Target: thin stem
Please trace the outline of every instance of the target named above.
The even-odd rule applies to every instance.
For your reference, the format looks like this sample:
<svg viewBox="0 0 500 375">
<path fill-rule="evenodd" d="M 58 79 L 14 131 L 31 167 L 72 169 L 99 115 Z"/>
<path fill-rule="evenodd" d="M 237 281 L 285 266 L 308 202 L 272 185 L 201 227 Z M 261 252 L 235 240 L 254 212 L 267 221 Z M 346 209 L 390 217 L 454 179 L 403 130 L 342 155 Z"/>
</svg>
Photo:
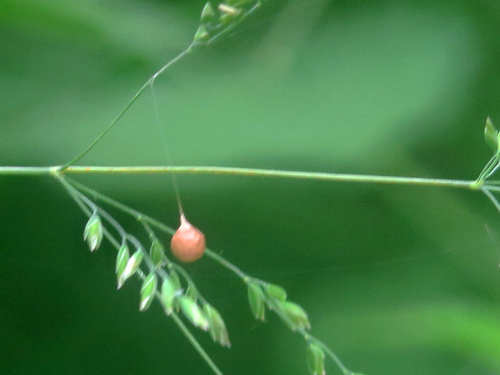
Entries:
<svg viewBox="0 0 500 375">
<path fill-rule="evenodd" d="M 121 211 L 130 215 L 140 222 L 144 221 L 171 235 L 175 234 L 175 230 L 150 217 L 119 202 L 80 183 L 72 179 L 66 178 L 73 186 L 80 190 L 85 192 L 106 203 L 112 206 Z"/>
<path fill-rule="evenodd" d="M 325 344 L 321 341 L 315 337 L 304 328 L 296 330 L 292 329 L 292 330 L 302 335 L 305 341 L 312 341 L 319 345 L 336 364 L 343 373 L 345 375 L 349 375 L 353 373 L 345 366 L 334 352 Z M 272 299 L 266 298 L 266 302 L 269 308 L 284 322 L 291 327 L 295 326 L 286 315 L 282 313 L 280 309 L 276 305 Z"/>
<path fill-rule="evenodd" d="M 174 230 L 171 228 L 164 225 L 158 221 L 145 215 L 106 196 L 71 179 L 71 184 L 77 188 L 93 195 L 95 198 L 107 203 L 123 212 L 128 213 L 141 223 L 152 240 L 156 237 L 153 231 L 149 226 L 148 223 L 169 234 L 173 234 Z M 181 274 L 189 286 L 193 288 L 201 301 L 206 303 L 206 300 L 199 291 L 194 282 L 187 272 L 180 266 L 172 262 L 165 256 L 167 264 L 167 267 L 172 268 Z M 125 233 L 124 236 L 133 240 L 138 241 L 135 237 L 129 234 Z M 214 253 L 212 254 L 236 269 L 237 268 Z M 149 262 L 150 268 L 155 268 L 146 253 L 145 256 Z M 106 218 L 109 222 L 110 215 L 100 208 L 99 211 L 107 214 Z M 140 248 L 144 248 L 140 243 L 139 244 Z M 163 274 L 161 275 L 167 277 L 169 275 Z M 212 253 L 209 249 L 208 251 Z"/>
<path fill-rule="evenodd" d="M 221 371 L 213 361 L 208 354 L 199 343 L 191 332 L 180 318 L 175 311 L 167 312 L 162 302 L 161 297 L 161 293 L 156 290 L 155 296 L 167 316 L 171 317 L 174 322 L 181 331 L 183 335 L 187 338 L 190 343 L 213 372 L 214 374 L 219 375 L 224 375 Z M 140 270 L 138 270 L 137 273 L 140 279 L 144 280 L 147 276 Z"/>
<path fill-rule="evenodd" d="M 179 317 L 174 311 L 170 315 L 175 323 L 181 331 L 205 362 L 212 370 L 216 375 L 223 375 L 223 374 L 205 351 L 203 348 L 192 334 Z"/>
<path fill-rule="evenodd" d="M 92 211 L 90 209 L 86 204 L 81 198 L 81 194 L 70 185 L 66 183 L 62 177 L 58 175 L 58 180 L 68 193 L 73 199 L 88 218 L 92 215 Z M 116 249 L 120 249 L 120 244 L 110 233 L 106 228 L 103 228 L 103 234 L 108 240 Z"/>
<path fill-rule="evenodd" d="M 498 163 L 499 160 L 497 155 L 495 154 L 496 155 L 492 156 L 479 175 L 477 179 L 479 181 L 484 181 L 486 177 L 485 177 L 491 170 L 496 163 Z"/>
<path fill-rule="evenodd" d="M 171 312 L 170 316 L 183 334 L 209 367 L 210 367 L 214 374 L 219 375 L 223 375 L 223 374 L 186 326 L 175 312 Z M 85 205 L 89 203 L 82 201 L 83 195 L 66 181 L 61 175 L 56 174 L 57 179 L 86 215 L 90 217 L 92 213 L 90 209 Z M 106 228 L 103 228 L 103 233 L 108 240 L 116 249 L 120 249 L 120 244 L 109 232 Z M 139 269 L 137 273 L 140 279 L 145 279 L 144 273 Z M 153 265 L 146 253 L 145 258 L 149 263 L 150 268 Z M 156 298 L 160 300 L 160 305 L 162 305 L 159 292 L 156 292 Z M 99 208 L 100 214 L 105 213 L 105 211 Z M 133 236 L 132 240 L 137 240 Z M 85 197 L 87 201 L 89 199 Z"/>
<path fill-rule="evenodd" d="M 141 222 L 150 236 L 154 237 L 155 235 L 149 225 L 165 232 L 169 233 L 173 230 L 156 220 L 141 214 L 129 207 L 117 202 L 112 199 L 89 188 L 75 181 L 71 180 L 71 184 L 60 175 L 55 175 L 73 196 L 81 195 L 81 193 L 73 190 L 79 189 L 93 195 L 95 199 L 98 199 L 107 203 L 122 211 L 131 215 L 137 220 Z M 212 259 L 238 276 L 243 282 L 247 284 L 251 281 L 256 281 L 263 285 L 267 284 L 266 282 L 253 278 L 219 255 L 207 248 L 204 252 Z M 300 329 L 295 331 L 300 333 L 305 340 L 310 340 L 316 342 L 336 364 L 345 375 L 350 375 L 354 373 L 347 369 L 331 349 L 304 329 Z M 202 357 L 215 373 L 219 375 L 218 369 L 177 315 L 172 315 L 175 323 L 183 325 L 179 327 Z M 183 268 L 171 262 L 169 266 L 180 272 L 190 286 L 195 288 L 196 293 L 202 302 L 206 302 L 200 294 L 190 277 Z M 293 328 L 293 324 L 288 317 L 281 312 L 271 299 L 266 299 L 267 306 L 276 313 L 281 319 L 285 323 Z M 163 279 L 169 276 L 161 270 L 156 270 L 151 261 L 147 262 L 152 272 L 158 272 Z M 139 274 L 143 279 L 145 275 Z M 104 212 L 100 207 L 100 212 Z"/>
<path fill-rule="evenodd" d="M 143 248 L 143 247 L 139 240 L 134 236 L 127 233 L 123 227 L 106 211 L 93 202 L 88 198 L 68 183 L 62 175 L 58 174 L 57 178 L 60 182 L 72 196 L 76 197 L 94 211 L 97 211 L 103 218 L 107 220 L 112 227 L 119 233 L 120 237 L 129 239 L 137 248 Z"/>
<path fill-rule="evenodd" d="M 148 234 L 149 237 L 151 241 L 153 241 L 157 238 L 154 232 L 147 223 L 143 222 L 140 224 L 142 224 L 145 230 Z"/>
<path fill-rule="evenodd" d="M 498 186 L 487 184 L 486 186 L 485 184 L 483 188 L 491 192 L 496 192 L 496 193 L 500 192 L 500 186 Z"/>
<path fill-rule="evenodd" d="M 135 173 L 159 173 L 192 174 L 228 175 L 254 177 L 289 178 L 294 179 L 334 181 L 387 184 L 395 184 L 456 187 L 469 189 L 473 188 L 474 181 L 424 178 L 370 175 L 362 175 L 316 172 L 290 171 L 247 168 L 217 167 L 203 166 L 159 166 L 137 167 L 106 167 L 72 167 L 65 171 L 65 173 L 85 174 L 90 173 L 124 174 Z"/>
<path fill-rule="evenodd" d="M 194 282 L 187 272 L 179 265 L 175 263 L 171 263 L 169 267 L 174 270 L 178 272 L 184 279 L 187 284 L 187 286 L 192 288 L 194 292 L 194 293 L 197 297 L 203 304 L 207 304 L 207 301 L 202 295 Z"/>
<path fill-rule="evenodd" d="M 55 167 L 48 167 L 26 166 L 0 166 L 0 175 L 7 175 L 5 176 L 14 175 L 24 176 L 43 175 L 51 175 L 60 168 L 59 166 Z"/>
<path fill-rule="evenodd" d="M 62 167 L 62 171 L 66 169 L 77 162 L 93 149 L 98 142 L 112 129 L 149 86 L 153 85 L 156 78 L 162 74 L 174 64 L 179 61 L 192 51 L 196 47 L 199 45 L 210 45 L 233 29 L 262 5 L 258 2 L 237 21 L 231 24 L 222 30 L 205 43 L 198 44 L 193 42 L 187 48 L 174 58 L 167 63 L 146 81 L 122 110 L 106 128 L 103 132 L 96 137 L 88 146 L 84 151 L 79 154 L 73 159 Z M 180 208 L 181 214 L 182 212 L 182 208 Z"/>
<path fill-rule="evenodd" d="M 239 277 L 245 281 L 245 280 L 249 279 L 249 276 L 236 266 L 228 261 L 227 260 L 208 248 L 205 249 L 205 254 L 213 260 L 234 273 Z"/>
<path fill-rule="evenodd" d="M 496 198 L 493 195 L 488 189 L 489 188 L 483 187 L 481 190 L 490 200 L 498 211 L 500 212 L 500 205 Z"/>
<path fill-rule="evenodd" d="M 187 49 L 182 52 L 173 59 L 166 64 L 149 79 L 143 85 L 112 122 L 108 125 L 104 131 L 100 134 L 90 143 L 86 149 L 69 162 L 62 167 L 62 171 L 66 169 L 77 162 L 95 147 L 96 144 L 113 128 L 123 116 L 142 94 L 149 85 L 152 84 L 157 77 L 174 64 L 179 61 L 189 53 L 193 49 L 191 44 Z"/>
<path fill-rule="evenodd" d="M 0 167 L 0 175 L 46 175 L 64 172 L 64 174 L 154 174 L 159 173 L 182 174 L 189 174 L 228 175 L 250 177 L 284 178 L 293 179 L 346 182 L 403 185 L 449 187 L 476 190 L 480 189 L 476 181 L 464 180 L 442 179 L 409 177 L 349 174 L 295 171 L 243 168 L 199 166 L 131 166 L 122 167 L 114 166 L 70 166 L 66 168 L 56 166 L 54 167 Z"/>
<path fill-rule="evenodd" d="M 120 203 L 118 207 L 114 204 L 119 202 L 117 202 L 78 183 L 79 188 L 95 195 L 99 199 L 104 201 L 127 213 L 131 214 L 138 220 L 146 222 L 160 230 L 170 232 L 172 229 L 166 226 L 157 220 L 141 214 L 134 210 Z M 236 266 L 208 248 L 205 250 L 205 254 L 218 263 L 238 276 L 245 284 L 249 280 L 254 280 L 262 283 L 266 283 L 260 280 L 252 278 Z M 346 368 L 335 353 L 326 345 L 318 339 L 313 336 L 305 330 L 299 330 L 298 332 L 306 339 L 312 340 L 322 347 L 323 349 L 342 371 L 346 375 L 353 373 Z M 181 267 L 175 267 L 176 265 L 172 264 L 183 276 L 187 280 L 188 284 L 193 286 L 197 289 L 189 276 Z M 274 307 L 273 310 L 283 321 L 290 323 L 285 315 L 281 314 L 278 308 Z M 176 317 L 180 323 L 183 324 L 181 320 L 175 315 L 174 322 Z M 198 294 L 202 300 L 204 300 L 201 296 L 197 290 Z M 197 347 L 194 342 L 192 342 L 193 346 Z M 272 306 L 271 301 L 267 302 Z M 186 330 L 188 329 L 183 325 Z M 200 353 L 205 360 L 204 356 Z"/>
<path fill-rule="evenodd" d="M 345 367 L 336 354 L 325 344 L 321 341 L 314 337 L 311 337 L 312 341 L 313 341 L 321 347 L 324 351 L 336 364 L 342 371 L 344 375 L 348 375 L 353 373 L 351 371 Z"/>
<path fill-rule="evenodd" d="M 133 216 L 138 221 L 147 223 L 168 234 L 172 235 L 176 232 L 174 229 L 167 226 L 151 217 L 143 214 L 117 201 L 86 186 L 71 179 L 68 179 L 73 186 L 92 195 L 97 199 L 109 204 L 121 211 Z M 215 261 L 239 276 L 240 278 L 245 279 L 249 277 L 243 271 L 213 251 L 208 248 L 205 249 L 205 254 Z"/>
<path fill-rule="evenodd" d="M 485 174 L 484 178 L 485 180 L 492 176 L 498 169 L 499 167 L 500 169 L 500 164 L 497 163 L 487 174 Z"/>
</svg>

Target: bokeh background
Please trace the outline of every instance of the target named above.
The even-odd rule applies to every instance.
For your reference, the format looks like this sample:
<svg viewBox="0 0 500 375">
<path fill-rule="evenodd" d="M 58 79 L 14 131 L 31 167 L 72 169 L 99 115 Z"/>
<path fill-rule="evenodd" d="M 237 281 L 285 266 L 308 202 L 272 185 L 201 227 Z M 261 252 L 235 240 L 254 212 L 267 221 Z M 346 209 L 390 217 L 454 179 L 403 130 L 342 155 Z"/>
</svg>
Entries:
<svg viewBox="0 0 500 375">
<path fill-rule="evenodd" d="M 481 136 L 486 115 L 500 126 L 500 2 L 493 0 L 390 1 L 299 0 L 269 2 L 230 36 L 210 48 L 198 50 L 158 79 L 155 86 L 160 120 L 155 119 L 152 95 L 148 90 L 119 124 L 80 164 L 85 165 L 168 165 L 159 128 L 164 127 L 172 160 L 175 165 L 207 165 L 466 179 L 474 179 L 491 155 Z M 185 210 L 191 221 L 204 230 L 210 246 L 250 274 L 284 286 L 291 297 L 308 311 L 315 335 L 327 343 L 351 369 L 370 375 L 500 374 L 500 215 L 481 193 L 437 188 L 365 185 L 257 178 L 192 175 L 177 177 Z M 81 239 L 86 219 L 62 188 L 50 177 L 0 177 L 0 374 L 211 374 L 209 370 L 174 325 L 155 304 L 146 313 L 138 313 L 138 282 L 130 282 L 117 292 L 114 272 L 115 250 L 107 243 L 92 255 Z M 66 162 L 84 149 L 124 106 L 146 79 L 191 43 L 203 1 L 119 0 L 0 0 L 0 165 L 57 165 Z M 207 258 L 187 268 L 203 293 L 224 315 L 233 345 L 230 350 L 217 347 L 203 331 L 196 336 L 225 374 L 307 374 L 303 341 L 270 315 L 266 323 L 255 322 L 249 312 L 244 284 Z M 179 217 L 169 176 L 100 176 L 78 176 L 78 180 L 175 227 Z M 333 363 L 327 362 L 328 374 L 340 373 Z"/>
</svg>

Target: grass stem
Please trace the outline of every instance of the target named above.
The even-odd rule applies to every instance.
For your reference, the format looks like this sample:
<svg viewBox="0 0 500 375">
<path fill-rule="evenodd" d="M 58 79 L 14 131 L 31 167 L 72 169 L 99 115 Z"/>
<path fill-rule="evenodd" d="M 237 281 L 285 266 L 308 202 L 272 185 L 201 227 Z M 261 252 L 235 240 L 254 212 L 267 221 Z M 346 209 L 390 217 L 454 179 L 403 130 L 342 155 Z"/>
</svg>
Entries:
<svg viewBox="0 0 500 375">
<path fill-rule="evenodd" d="M 100 166 L 36 167 L 5 166 L 0 168 L 0 175 L 45 175 L 62 173 L 66 175 L 73 174 L 158 174 L 162 173 L 171 174 L 191 174 L 226 175 L 250 177 L 284 178 L 293 179 L 328 181 L 362 183 L 383 184 L 444 187 L 460 188 L 472 190 L 481 190 L 476 181 L 444 179 L 409 177 L 331 173 L 277 170 L 246 168 L 200 166 Z"/>
</svg>

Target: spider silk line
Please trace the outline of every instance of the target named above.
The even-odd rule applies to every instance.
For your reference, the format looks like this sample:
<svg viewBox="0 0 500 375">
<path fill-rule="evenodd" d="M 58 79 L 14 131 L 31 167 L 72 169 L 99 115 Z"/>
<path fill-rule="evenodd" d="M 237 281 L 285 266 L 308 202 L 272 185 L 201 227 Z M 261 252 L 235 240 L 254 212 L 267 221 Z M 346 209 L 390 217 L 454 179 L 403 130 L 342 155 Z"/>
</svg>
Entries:
<svg viewBox="0 0 500 375">
<path fill-rule="evenodd" d="M 280 10 L 277 15 L 267 17 L 253 25 L 241 27 L 230 33 L 228 37 L 231 37 L 246 32 L 259 26 L 270 22 L 274 18 L 283 14 L 287 14 L 301 9 L 321 1 L 322 0 L 296 0 L 294 4 L 291 7 Z M 165 130 L 161 123 L 161 118 L 159 114 L 157 97 L 154 86 L 155 76 L 149 84 L 151 90 L 156 121 L 161 135 L 164 150 L 168 165 L 172 167 L 173 163 L 169 149 Z M 184 215 L 184 214 L 178 183 L 174 174 L 170 174 L 171 177 L 180 216 Z"/>
<path fill-rule="evenodd" d="M 156 120 L 161 136 L 165 154 L 167 161 L 167 165 L 171 166 L 173 165 L 172 160 L 168 146 L 165 129 L 162 127 L 161 120 L 158 109 L 157 99 L 154 86 L 154 80 L 152 80 L 150 84 L 151 92 L 152 93 L 153 103 Z M 182 204 L 178 185 L 177 180 L 174 174 L 170 174 L 172 181 L 173 186 L 180 216 L 184 215 L 183 207 Z"/>
</svg>

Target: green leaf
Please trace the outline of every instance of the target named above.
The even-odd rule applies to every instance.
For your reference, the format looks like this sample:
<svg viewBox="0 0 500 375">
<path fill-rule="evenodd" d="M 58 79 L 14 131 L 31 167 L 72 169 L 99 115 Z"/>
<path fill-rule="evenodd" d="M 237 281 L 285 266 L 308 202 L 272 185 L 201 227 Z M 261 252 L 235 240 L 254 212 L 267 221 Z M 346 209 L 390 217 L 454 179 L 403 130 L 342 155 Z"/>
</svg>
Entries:
<svg viewBox="0 0 500 375">
<path fill-rule="evenodd" d="M 209 329 L 212 339 L 216 342 L 223 346 L 229 347 L 231 346 L 228 335 L 227 329 L 220 313 L 212 306 L 207 303 L 203 307 L 204 311 L 209 323 Z"/>
<path fill-rule="evenodd" d="M 177 294 L 180 289 L 177 283 L 171 278 L 166 278 L 163 282 L 161 288 L 161 301 L 165 309 L 167 315 L 170 315 L 173 310 L 175 298 Z"/>
<path fill-rule="evenodd" d="M 323 350 L 315 343 L 308 343 L 306 350 L 306 354 L 308 366 L 311 375 L 326 375 L 324 364 L 325 355 Z"/>
<path fill-rule="evenodd" d="M 204 7 L 202 11 L 201 16 L 200 18 L 202 23 L 209 23 L 214 21 L 215 19 L 215 11 L 211 3 L 209 2 L 207 2 Z"/>
<path fill-rule="evenodd" d="M 265 319 L 265 297 L 264 293 L 261 287 L 256 283 L 252 282 L 248 284 L 248 297 L 251 310 L 255 318 L 264 321 Z"/>
<path fill-rule="evenodd" d="M 151 246 L 150 252 L 150 256 L 152 261 L 156 267 L 161 267 L 163 263 L 166 259 L 164 248 L 161 243 L 157 238 L 154 238 L 154 239 Z"/>
<path fill-rule="evenodd" d="M 485 141 L 488 145 L 493 151 L 495 153 L 499 152 L 499 147 L 498 132 L 490 118 L 489 116 L 486 121 L 485 127 L 484 130 L 484 135 Z"/>
<path fill-rule="evenodd" d="M 96 210 L 89 219 L 84 230 L 84 241 L 87 241 L 90 251 L 92 252 L 98 249 L 102 241 L 103 235 L 103 228 L 101 220 Z"/>
<path fill-rule="evenodd" d="M 285 289 L 280 286 L 273 284 L 267 284 L 265 288 L 265 292 L 269 299 L 283 300 L 282 301 L 286 300 L 287 296 Z"/>
<path fill-rule="evenodd" d="M 150 306 L 155 296 L 156 291 L 157 287 L 157 278 L 156 274 L 152 271 L 144 280 L 141 288 L 140 295 L 140 304 L 139 311 L 145 311 Z"/>
<path fill-rule="evenodd" d="M 129 251 L 126 241 L 125 243 L 125 240 L 119 250 L 116 260 L 115 272 L 117 277 L 118 287 L 119 290 L 123 284 L 124 280 L 122 278 L 123 273 L 130 258 Z"/>
<path fill-rule="evenodd" d="M 119 280 L 119 285 L 123 285 L 123 283 L 135 273 L 139 267 L 142 261 L 144 255 L 142 249 L 137 249 L 133 255 L 132 255 L 128 261 L 122 274 Z"/>
<path fill-rule="evenodd" d="M 290 326 L 292 330 L 310 329 L 310 323 L 307 314 L 302 307 L 297 304 L 287 301 L 275 301 L 277 309 L 287 318 L 286 321 Z"/>
<path fill-rule="evenodd" d="M 186 296 L 179 296 L 179 301 L 181 310 L 188 320 L 195 326 L 205 331 L 209 330 L 209 323 L 207 318 L 198 304 L 192 299 Z"/>
</svg>

